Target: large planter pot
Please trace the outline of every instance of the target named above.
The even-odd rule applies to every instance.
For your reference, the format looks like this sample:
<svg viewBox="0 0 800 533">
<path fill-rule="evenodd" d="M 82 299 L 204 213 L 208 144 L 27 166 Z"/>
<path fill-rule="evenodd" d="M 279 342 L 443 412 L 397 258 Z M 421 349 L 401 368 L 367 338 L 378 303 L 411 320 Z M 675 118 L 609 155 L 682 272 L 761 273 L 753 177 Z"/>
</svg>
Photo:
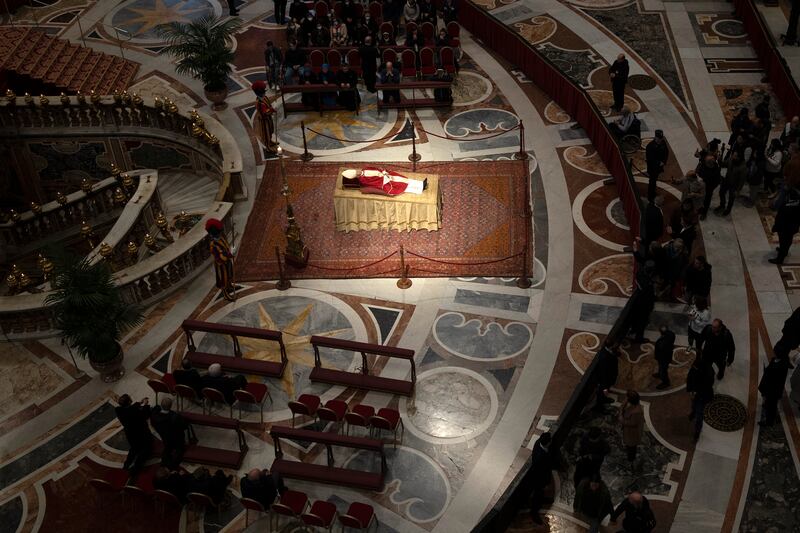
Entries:
<svg viewBox="0 0 800 533">
<path fill-rule="evenodd" d="M 217 91 L 210 91 L 206 88 L 204 88 L 204 92 L 205 96 L 208 100 L 212 102 L 212 108 L 217 111 L 225 109 L 227 105 L 224 100 L 227 98 L 228 92 L 227 86 L 221 90 Z"/>
<path fill-rule="evenodd" d="M 99 372 L 103 381 L 107 383 L 116 382 L 124 376 L 125 372 L 123 364 L 123 349 L 118 344 L 118 354 L 112 359 L 107 361 L 99 362 L 91 360 L 89 361 L 91 366 L 95 371 Z"/>
</svg>

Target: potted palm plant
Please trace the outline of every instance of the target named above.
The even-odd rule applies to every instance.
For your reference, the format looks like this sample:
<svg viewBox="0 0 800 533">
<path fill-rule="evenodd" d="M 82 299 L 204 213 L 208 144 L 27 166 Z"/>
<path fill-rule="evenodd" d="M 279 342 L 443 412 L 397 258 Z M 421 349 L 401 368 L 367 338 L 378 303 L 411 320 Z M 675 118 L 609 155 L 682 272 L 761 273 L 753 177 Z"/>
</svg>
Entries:
<svg viewBox="0 0 800 533">
<path fill-rule="evenodd" d="M 141 324 L 143 316 L 137 305 L 126 303 L 114 281 L 112 272 L 105 262 L 91 264 L 88 259 L 64 252 L 57 257 L 51 285 L 53 290 L 44 301 L 53 314 L 56 329 L 60 330 L 63 340 L 82 357 L 88 359 L 92 367 L 101 374 L 101 378 L 106 382 L 116 381 L 124 375 L 123 352 L 120 341 L 126 331 Z"/>
<path fill-rule="evenodd" d="M 205 97 L 214 104 L 214 109 L 219 110 L 226 108 L 225 99 L 228 93 L 227 81 L 232 69 L 231 64 L 234 59 L 234 53 L 232 49 L 233 36 L 241 26 L 241 20 L 237 18 L 224 18 L 208 15 L 187 23 L 173 22 L 158 26 L 157 31 L 158 36 L 167 42 L 167 47 L 162 51 L 177 58 L 176 73 L 193 76 L 204 84 Z"/>
</svg>

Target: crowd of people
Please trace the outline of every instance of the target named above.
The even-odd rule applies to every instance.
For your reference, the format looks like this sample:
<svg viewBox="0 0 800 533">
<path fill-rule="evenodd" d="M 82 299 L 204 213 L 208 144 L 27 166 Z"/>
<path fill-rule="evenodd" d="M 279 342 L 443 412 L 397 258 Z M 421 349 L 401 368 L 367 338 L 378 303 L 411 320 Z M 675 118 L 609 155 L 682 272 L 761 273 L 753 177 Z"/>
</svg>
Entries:
<svg viewBox="0 0 800 533">
<path fill-rule="evenodd" d="M 225 507 L 231 503 L 227 489 L 234 479 L 219 469 L 212 474 L 207 468 L 199 468 L 190 473 L 180 466 L 190 438 L 190 425 L 184 416 L 173 409 L 173 399 L 169 396 L 164 396 L 157 406 L 151 408 L 148 397 L 134 403 L 129 394 L 123 394 L 119 399 L 115 411 L 129 445 L 129 452 L 122 467 L 130 472 L 129 483 L 135 483 L 138 475 L 152 458 L 155 440 L 151 429 L 155 431 L 162 443 L 161 463 L 154 473 L 153 487 L 173 494 L 180 503 L 186 503 L 188 494 L 199 493 L 208 496 L 215 505 Z M 232 405 L 235 401 L 234 391 L 244 389 L 248 383 L 243 375 L 226 375 L 219 364 L 211 364 L 204 375 L 194 369 L 185 358 L 181 367 L 173 373 L 176 384 L 187 386 L 194 390 L 199 398 L 204 387 L 219 390 L 227 403 Z M 259 502 L 267 509 L 278 495 L 287 490 L 281 477 L 266 470 L 255 469 L 249 472 L 240 482 L 242 498 L 249 498 Z"/>
</svg>

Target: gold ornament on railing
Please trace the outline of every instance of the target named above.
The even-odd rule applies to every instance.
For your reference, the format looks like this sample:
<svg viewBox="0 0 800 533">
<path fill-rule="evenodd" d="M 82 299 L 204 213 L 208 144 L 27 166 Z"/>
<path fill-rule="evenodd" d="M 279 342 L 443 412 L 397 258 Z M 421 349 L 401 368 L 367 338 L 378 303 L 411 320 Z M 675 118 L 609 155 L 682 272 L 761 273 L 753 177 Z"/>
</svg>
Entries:
<svg viewBox="0 0 800 533">
<path fill-rule="evenodd" d="M 60 191 L 56 193 L 56 202 L 62 206 L 67 205 L 68 201 L 67 197 Z"/>
<path fill-rule="evenodd" d="M 131 260 L 135 260 L 138 254 L 139 249 L 137 245 L 132 241 L 129 241 L 126 251 Z"/>
<path fill-rule="evenodd" d="M 85 177 L 84 177 L 81 182 L 80 187 L 82 191 L 86 194 L 90 193 L 93 187 L 93 185 L 89 179 Z"/>
<path fill-rule="evenodd" d="M 100 103 L 102 97 L 98 94 L 92 89 L 90 92 L 90 101 L 92 105 L 96 105 Z"/>
<path fill-rule="evenodd" d="M 80 232 L 81 236 L 86 239 L 88 238 L 92 235 L 93 231 L 93 227 L 84 220 L 81 221 Z"/>
<path fill-rule="evenodd" d="M 34 100 L 32 96 L 28 93 L 24 93 L 24 100 L 27 105 L 29 105 L 29 106 L 34 104 Z"/>
<path fill-rule="evenodd" d="M 18 285 L 18 281 L 16 275 L 12 274 L 14 273 L 9 273 L 5 279 L 6 284 L 9 288 L 11 293 L 13 294 Z"/>
<path fill-rule="evenodd" d="M 157 250 L 157 246 L 156 241 L 154 237 L 148 233 L 146 233 L 144 237 L 144 243 L 146 247 L 150 250 L 155 252 Z"/>
<path fill-rule="evenodd" d="M 17 276 L 18 287 L 20 291 L 24 291 L 32 282 L 32 281 L 24 272 L 20 271 Z"/>
<path fill-rule="evenodd" d="M 60 100 L 63 106 L 69 106 L 71 103 L 70 97 L 68 96 L 63 92 L 61 92 L 60 95 Z"/>
<path fill-rule="evenodd" d="M 6 101 L 8 105 L 15 105 L 16 103 L 16 94 L 10 89 L 8 89 L 5 94 Z"/>
<path fill-rule="evenodd" d="M 121 105 L 123 100 L 122 98 L 122 94 L 118 91 L 120 90 L 114 90 L 113 93 L 113 99 L 116 105 Z"/>
<path fill-rule="evenodd" d="M 43 277 L 46 282 L 50 277 L 54 269 L 54 264 L 46 257 L 41 253 L 38 254 L 37 262 Z"/>
<path fill-rule="evenodd" d="M 101 256 L 104 260 L 109 261 L 113 253 L 113 249 L 108 243 L 102 242 L 100 246 L 99 252 Z"/>
<path fill-rule="evenodd" d="M 218 145 L 220 141 L 219 140 L 217 137 L 212 134 L 210 134 L 208 140 L 207 138 L 208 143 L 212 146 L 214 146 Z"/>
<path fill-rule="evenodd" d="M 163 104 L 159 96 L 155 96 L 154 99 L 154 107 L 157 109 L 161 109 L 163 106 Z"/>
<path fill-rule="evenodd" d="M 155 220 L 156 225 L 161 233 L 166 239 L 170 243 L 174 242 L 174 240 L 168 229 L 168 221 L 163 212 L 159 212 Z"/>
<path fill-rule="evenodd" d="M 36 215 L 37 215 L 41 214 L 42 210 L 42 209 L 41 205 L 34 201 L 30 202 L 30 210 Z"/>
<path fill-rule="evenodd" d="M 123 173 L 120 177 L 121 177 L 122 184 L 126 191 L 126 192 L 131 193 L 130 189 L 132 189 L 134 184 L 133 178 L 128 174 L 127 173 Z"/>
<path fill-rule="evenodd" d="M 199 138 L 203 137 L 205 132 L 201 126 L 196 122 L 192 122 L 192 130 L 191 132 L 193 137 Z"/>
<path fill-rule="evenodd" d="M 114 192 L 113 196 L 113 200 L 115 204 L 120 205 L 124 205 L 127 201 L 127 197 L 120 187 L 117 187 Z"/>
<path fill-rule="evenodd" d="M 176 104 L 172 101 L 170 100 L 166 100 L 166 108 L 169 113 L 174 114 L 178 112 L 178 108 Z"/>
<path fill-rule="evenodd" d="M 77 99 L 79 105 L 84 105 L 86 104 L 86 100 L 85 95 L 83 95 L 79 90 L 76 95 Z"/>
<path fill-rule="evenodd" d="M 132 96 L 132 101 L 135 106 L 142 106 L 143 104 L 143 100 L 140 95 L 136 94 L 138 93 L 133 93 Z"/>
<path fill-rule="evenodd" d="M 9 214 L 11 221 L 14 223 L 18 222 L 21 218 L 21 215 L 14 209 L 10 209 Z"/>
<path fill-rule="evenodd" d="M 115 178 L 115 180 L 119 182 L 121 173 L 121 171 L 112 161 L 111 166 L 111 176 Z"/>
<path fill-rule="evenodd" d="M 131 103 L 132 99 L 131 95 L 126 91 L 128 90 L 123 90 L 122 95 L 122 100 L 124 104 L 129 106 Z"/>
<path fill-rule="evenodd" d="M 40 94 L 39 102 L 40 106 L 47 106 L 49 103 L 49 98 L 43 94 Z"/>
</svg>

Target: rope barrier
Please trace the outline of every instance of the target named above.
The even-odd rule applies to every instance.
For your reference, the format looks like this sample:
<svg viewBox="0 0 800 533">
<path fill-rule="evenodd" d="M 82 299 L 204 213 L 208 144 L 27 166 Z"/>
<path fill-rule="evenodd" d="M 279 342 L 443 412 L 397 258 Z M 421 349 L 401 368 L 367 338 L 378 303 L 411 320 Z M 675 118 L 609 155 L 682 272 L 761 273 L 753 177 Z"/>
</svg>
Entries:
<svg viewBox="0 0 800 533">
<path fill-rule="evenodd" d="M 386 140 L 398 136 L 399 132 L 392 133 L 384 137 L 376 139 L 364 140 L 356 140 L 344 139 L 336 137 L 330 136 L 307 127 L 306 129 L 319 136 L 338 141 L 342 142 L 357 143 L 373 143 L 379 141 Z"/>
<path fill-rule="evenodd" d="M 500 136 L 520 128 L 520 123 L 507 130 L 504 130 L 498 133 L 478 138 L 464 138 L 452 137 L 448 135 L 444 135 L 444 136 L 430 132 L 426 130 L 421 127 L 416 127 L 416 129 L 434 137 L 436 137 L 447 140 L 458 141 L 480 141 L 489 139 Z"/>
<path fill-rule="evenodd" d="M 307 266 L 310 266 L 319 269 L 323 270 L 336 271 L 351 271 L 363 269 L 374 265 L 382 262 L 390 258 L 399 252 L 395 251 L 390 254 L 384 257 L 383 258 L 367 264 L 355 267 L 344 268 L 328 267 L 319 266 L 309 262 Z M 397 268 L 393 269 L 396 270 Z"/>
<path fill-rule="evenodd" d="M 526 252 L 520 252 L 516 254 L 496 260 L 476 262 L 457 262 L 441 260 L 430 258 L 420 254 L 418 254 L 409 250 L 406 250 L 407 253 L 416 257 L 437 263 L 459 266 L 474 266 L 498 263 L 501 262 L 518 257 L 524 254 Z"/>
</svg>

